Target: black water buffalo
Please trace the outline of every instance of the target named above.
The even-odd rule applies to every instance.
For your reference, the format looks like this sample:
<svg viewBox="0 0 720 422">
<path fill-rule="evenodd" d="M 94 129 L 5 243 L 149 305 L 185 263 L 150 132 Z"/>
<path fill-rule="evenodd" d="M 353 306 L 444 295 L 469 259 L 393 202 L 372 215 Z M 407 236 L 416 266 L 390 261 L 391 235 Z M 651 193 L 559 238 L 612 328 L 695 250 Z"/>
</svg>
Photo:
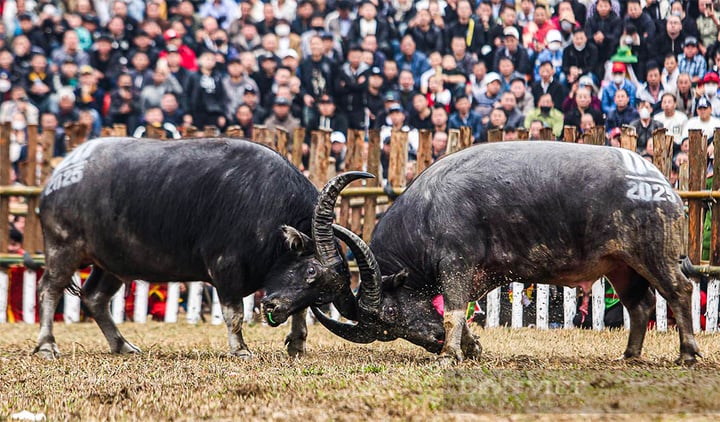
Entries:
<svg viewBox="0 0 720 422">
<path fill-rule="evenodd" d="M 550 142 L 509 142 L 476 146 L 441 159 L 414 180 L 380 220 L 372 236 L 371 251 L 349 232 L 343 235 L 354 247 L 364 269 L 359 297 L 359 317 L 356 325 L 329 320 L 314 309 L 320 321 L 335 333 L 351 341 L 365 343 L 402 337 L 451 359 L 478 355 L 482 349 L 465 324 L 465 304 L 508 282 L 536 282 L 575 287 L 606 274 L 630 313 L 631 325 L 625 358 L 639 357 L 655 299 L 653 288 L 666 298 L 676 317 L 680 340 L 680 363 L 692 364 L 700 354 L 691 329 L 691 285 L 679 266 L 683 202 L 655 167 L 635 153 L 615 148 Z M 445 312 L 442 319 L 430 303 L 438 293 L 444 296 Z M 444 342 L 436 335 L 444 324 Z"/>
<path fill-rule="evenodd" d="M 140 279 L 151 282 L 174 281 L 207 281 L 216 286 L 228 330 L 230 353 L 245 358 L 251 354 L 242 338 L 243 297 L 261 288 L 271 292 L 276 289 L 303 287 L 293 303 L 275 308 L 276 321 L 281 322 L 294 313 L 291 331 L 286 340 L 288 351 L 292 356 L 303 352 L 307 333 L 303 308 L 350 297 L 350 290 L 329 289 L 326 284 L 350 286 L 347 266 L 336 245 L 332 228 L 332 210 L 339 191 L 350 181 L 371 175 L 359 172 L 346 173 L 330 181 L 321 193 L 285 159 L 268 148 L 245 141 L 225 139 L 201 139 L 166 142 L 125 138 L 109 138 L 88 141 L 67 156 L 53 174 L 41 195 L 40 214 L 45 243 L 46 269 L 39 286 L 41 325 L 36 352 L 47 357 L 57 356 L 59 351 L 52 333 L 53 312 L 64 288 L 72 288 L 71 277 L 77 268 L 92 264 L 93 271 L 79 293 L 101 329 L 114 353 L 128 353 L 140 351 L 120 334 L 109 313 L 109 300 L 125 281 Z M 355 302 L 337 302 L 342 314 L 355 316 Z"/>
</svg>

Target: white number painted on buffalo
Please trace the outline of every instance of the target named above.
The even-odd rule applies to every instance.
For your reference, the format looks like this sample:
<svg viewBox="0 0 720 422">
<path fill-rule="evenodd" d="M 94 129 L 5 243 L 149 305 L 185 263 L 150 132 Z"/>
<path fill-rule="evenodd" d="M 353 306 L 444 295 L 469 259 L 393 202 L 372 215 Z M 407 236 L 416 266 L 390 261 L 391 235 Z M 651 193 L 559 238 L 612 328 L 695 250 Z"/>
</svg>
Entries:
<svg viewBox="0 0 720 422">
<path fill-rule="evenodd" d="M 660 171 L 651 163 L 638 155 L 628 150 L 620 149 L 616 149 L 620 153 L 625 167 L 629 173 L 625 175 L 627 182 L 626 198 L 633 200 L 660 202 L 674 202 L 679 201 L 679 198 Z"/>
<path fill-rule="evenodd" d="M 101 141 L 96 140 L 84 143 L 67 156 L 55 170 L 44 191 L 43 195 L 48 195 L 60 189 L 79 182 L 83 179 L 84 173 L 84 168 L 87 163 L 89 158 L 93 151 Z"/>
</svg>

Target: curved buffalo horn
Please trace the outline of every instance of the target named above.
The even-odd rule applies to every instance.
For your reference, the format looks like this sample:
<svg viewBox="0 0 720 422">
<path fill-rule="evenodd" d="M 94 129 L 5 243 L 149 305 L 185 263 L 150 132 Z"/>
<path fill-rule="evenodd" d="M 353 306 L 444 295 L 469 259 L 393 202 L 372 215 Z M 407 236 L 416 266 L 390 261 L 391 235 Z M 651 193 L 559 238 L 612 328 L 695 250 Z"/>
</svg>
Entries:
<svg viewBox="0 0 720 422">
<path fill-rule="evenodd" d="M 378 339 L 372 334 L 373 330 L 369 329 L 365 325 L 362 320 L 356 324 L 343 323 L 332 319 L 328 317 L 320 310 L 314 307 L 310 307 L 317 320 L 330 331 L 336 335 L 346 340 L 356 343 L 370 343 Z"/>
<path fill-rule="evenodd" d="M 371 311 L 378 308 L 380 304 L 380 299 L 382 279 L 379 267 L 370 248 L 361 238 L 351 231 L 339 225 L 332 225 L 337 237 L 347 244 L 355 256 L 357 261 L 361 280 L 360 288 L 362 291 L 359 306 L 367 311 Z"/>
<path fill-rule="evenodd" d="M 316 246 L 316 250 L 318 257 L 323 265 L 330 267 L 334 267 L 342 262 L 342 257 L 338 254 L 332 230 L 333 212 L 336 200 L 343 188 L 353 181 L 362 178 L 374 178 L 372 174 L 364 172 L 356 172 L 347 172 L 337 176 L 328 182 L 320 193 L 314 212 L 312 220 L 312 236 Z"/>
</svg>

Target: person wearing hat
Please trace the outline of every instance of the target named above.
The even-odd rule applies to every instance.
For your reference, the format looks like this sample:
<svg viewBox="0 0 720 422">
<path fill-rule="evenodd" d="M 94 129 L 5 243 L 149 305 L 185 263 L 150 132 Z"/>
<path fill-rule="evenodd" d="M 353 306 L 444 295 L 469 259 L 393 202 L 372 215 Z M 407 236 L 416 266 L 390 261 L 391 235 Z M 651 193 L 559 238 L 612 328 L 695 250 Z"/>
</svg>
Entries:
<svg viewBox="0 0 720 422">
<path fill-rule="evenodd" d="M 498 48 L 494 55 L 493 68 L 498 69 L 500 57 L 508 57 L 513 63 L 515 70 L 522 74 L 530 74 L 532 67 L 526 48 L 520 47 L 520 41 L 519 32 L 515 26 L 508 26 L 503 30 L 504 42 L 502 47 Z"/>
<path fill-rule="evenodd" d="M 636 97 L 636 88 L 626 77 L 627 68 L 625 63 L 616 62 L 612 64 L 611 71 L 611 82 L 602 88 L 601 95 L 602 111 L 608 115 L 611 111 L 615 109 L 614 97 L 616 92 L 621 89 L 625 90 L 628 95 L 630 104 L 634 104 Z"/>
<path fill-rule="evenodd" d="M 239 57 L 235 57 L 228 60 L 227 65 L 227 74 L 223 76 L 223 83 L 227 96 L 228 101 L 226 107 L 228 116 L 234 115 L 239 105 L 243 103 L 243 96 L 246 86 L 251 85 L 255 90 L 259 90 L 254 80 L 248 76 L 242 63 Z"/>
<path fill-rule="evenodd" d="M 598 51 L 598 63 L 603 63 L 608 60 L 613 53 L 615 47 L 618 43 L 623 27 L 621 20 L 612 8 L 611 0 L 598 0 L 595 5 L 595 13 L 587 19 L 585 26 L 585 31 L 588 37 L 590 43 L 594 44 Z"/>
<path fill-rule="evenodd" d="M 702 130 L 708 141 L 708 143 L 712 143 L 715 128 L 720 128 L 720 119 L 712 115 L 713 111 L 711 101 L 705 96 L 701 96 L 696 103 L 696 108 L 697 116 L 689 119 L 688 120 L 682 131 L 681 139 L 688 137 L 689 129 L 698 129 Z"/>
<path fill-rule="evenodd" d="M 571 80 L 575 80 L 582 75 L 593 75 L 597 74 L 598 68 L 598 50 L 594 43 L 590 43 L 586 34 L 582 28 L 574 28 L 572 36 L 572 42 L 563 50 L 562 69 L 563 73 Z"/>
<path fill-rule="evenodd" d="M 482 116 L 471 109 L 472 103 L 471 98 L 464 94 L 456 96 L 454 103 L 454 109 L 456 110 L 450 117 L 448 123 L 448 127 L 452 129 L 458 129 L 461 127 L 470 127 L 472 135 L 473 143 L 480 140 L 482 129 L 483 127 Z"/>
<path fill-rule="evenodd" d="M 79 70 L 80 75 L 78 84 L 75 89 L 76 103 L 80 108 L 89 108 L 95 110 L 99 114 L 103 111 L 105 92 L 102 88 L 98 87 L 95 71 L 90 65 L 82 65 Z"/>
<path fill-rule="evenodd" d="M 277 96 L 274 100 L 272 107 L 272 111 L 269 117 L 267 117 L 263 123 L 271 132 L 275 131 L 279 126 L 286 130 L 289 134 L 293 134 L 296 128 L 299 128 L 301 124 L 300 120 L 296 118 L 290 113 L 291 103 L 290 99 L 285 97 Z"/>
<path fill-rule="evenodd" d="M 554 29 L 549 31 L 546 37 L 546 46 L 536 57 L 534 69 L 534 80 L 542 79 L 539 71 L 541 63 L 550 62 L 554 67 L 555 72 L 553 76 L 559 83 L 564 84 L 566 79 L 566 74 L 562 71 L 563 55 L 563 41 L 560 31 Z"/>
<path fill-rule="evenodd" d="M 104 33 L 99 36 L 95 42 L 94 47 L 90 52 L 89 64 L 95 69 L 98 80 L 98 85 L 107 92 L 114 88 L 115 82 L 122 69 L 121 59 L 124 58 L 121 53 L 112 49 L 112 39 L 109 35 Z"/>
<path fill-rule="evenodd" d="M 181 33 L 174 29 L 175 25 L 173 27 L 165 31 L 163 34 L 166 44 L 166 49 L 159 54 L 159 58 L 165 58 L 171 51 L 171 49 L 180 56 L 180 67 L 184 68 L 191 72 L 195 72 L 198 71 L 198 61 L 195 52 L 188 46 L 184 44 Z"/>
<path fill-rule="evenodd" d="M 710 100 L 713 110 L 713 116 L 720 117 L 720 99 L 717 94 L 718 92 L 718 86 L 720 83 L 720 78 L 716 72 L 707 72 L 702 79 L 698 85 L 699 88 L 702 89 L 703 94 Z"/>
<path fill-rule="evenodd" d="M 145 31 L 141 29 L 137 31 L 134 35 L 132 39 L 132 44 L 130 48 L 128 56 L 132 57 L 136 52 L 141 51 L 147 54 L 148 58 L 152 64 L 156 63 L 160 52 L 158 48 L 153 45 L 153 41 L 149 34 Z"/>
<path fill-rule="evenodd" d="M 475 97 L 476 104 L 474 111 L 480 115 L 484 124 L 489 119 L 489 115 L 496 103 L 500 102 L 500 94 L 502 90 L 502 83 L 501 76 L 495 72 L 489 72 L 484 79 L 486 87 L 486 91 Z"/>
<path fill-rule="evenodd" d="M 346 116 L 351 128 L 356 129 L 363 129 L 365 117 L 364 102 L 364 92 L 366 91 L 367 77 L 366 73 L 370 69 L 368 65 L 362 61 L 362 50 L 358 44 L 351 44 L 348 49 L 347 60 L 340 68 L 338 72 L 338 77 L 336 82 L 335 93 L 339 101 L 338 106 L 340 111 Z"/>
<path fill-rule="evenodd" d="M 685 37 L 683 44 L 683 53 L 678 56 L 678 68 L 680 72 L 689 74 L 693 83 L 697 83 L 703 77 L 707 70 L 707 63 L 704 57 L 698 53 L 698 41 L 696 37 L 692 36 Z"/>
<path fill-rule="evenodd" d="M 384 122 L 386 107 L 386 100 L 381 90 L 384 80 L 382 72 L 379 68 L 374 66 L 367 71 L 367 79 L 366 90 L 364 94 L 364 99 L 367 112 L 366 125 L 369 128 L 379 128 Z M 391 90 L 385 95 L 393 95 L 397 97 L 393 102 L 398 102 L 399 98 L 395 92 Z"/>
</svg>

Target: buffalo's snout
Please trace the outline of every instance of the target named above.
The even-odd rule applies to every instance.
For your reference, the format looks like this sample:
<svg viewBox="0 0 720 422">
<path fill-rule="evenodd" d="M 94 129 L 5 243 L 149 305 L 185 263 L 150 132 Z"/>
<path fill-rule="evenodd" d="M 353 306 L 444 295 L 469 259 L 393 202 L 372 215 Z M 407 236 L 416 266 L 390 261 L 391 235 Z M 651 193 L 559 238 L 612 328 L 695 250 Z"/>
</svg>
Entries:
<svg viewBox="0 0 720 422">
<path fill-rule="evenodd" d="M 287 307 L 279 300 L 265 297 L 261 302 L 261 308 L 262 314 L 267 323 L 272 327 L 276 327 L 283 323 L 288 319 L 289 315 L 287 311 Z"/>
</svg>

